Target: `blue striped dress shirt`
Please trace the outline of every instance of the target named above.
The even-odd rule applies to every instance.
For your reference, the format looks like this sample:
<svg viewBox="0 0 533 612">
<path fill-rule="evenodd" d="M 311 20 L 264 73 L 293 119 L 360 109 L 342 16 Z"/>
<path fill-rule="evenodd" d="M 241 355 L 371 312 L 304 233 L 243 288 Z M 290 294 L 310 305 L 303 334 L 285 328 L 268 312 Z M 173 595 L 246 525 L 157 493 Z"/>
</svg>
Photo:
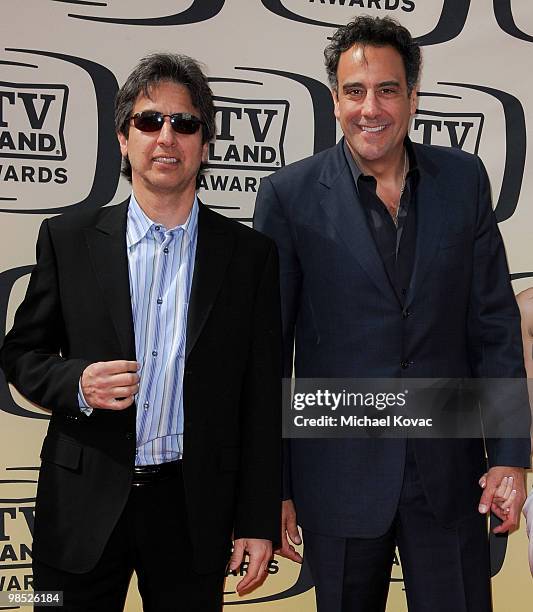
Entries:
<svg viewBox="0 0 533 612">
<path fill-rule="evenodd" d="M 197 240 L 198 202 L 196 195 L 189 216 L 185 223 L 169 230 L 149 219 L 131 194 L 127 216 L 126 239 L 131 299 L 137 361 L 140 365 L 140 382 L 137 398 L 136 434 L 137 444 L 135 465 L 151 465 L 181 459 L 183 452 L 183 380 L 186 340 L 187 313 L 193 274 Z M 83 395 L 80 378 L 78 398 L 80 408 L 88 417 L 92 412 Z"/>
<path fill-rule="evenodd" d="M 137 447 L 135 465 L 146 465 L 163 463 L 181 458 L 183 450 L 183 379 L 185 355 L 187 312 L 193 274 L 197 240 L 198 203 L 196 196 L 187 222 L 170 230 L 150 220 L 143 211 L 132 194 L 128 208 L 126 238 L 132 310 L 135 336 L 136 357 L 140 365 L 140 387 L 136 398 L 137 410 L 136 429 Z"/>
</svg>

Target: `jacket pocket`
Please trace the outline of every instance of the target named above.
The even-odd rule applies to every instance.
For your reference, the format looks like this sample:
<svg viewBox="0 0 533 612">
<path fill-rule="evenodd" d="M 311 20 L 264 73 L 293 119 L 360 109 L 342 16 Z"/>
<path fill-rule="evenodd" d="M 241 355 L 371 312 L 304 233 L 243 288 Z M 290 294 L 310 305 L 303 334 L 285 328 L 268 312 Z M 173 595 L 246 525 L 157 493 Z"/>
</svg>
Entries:
<svg viewBox="0 0 533 612">
<path fill-rule="evenodd" d="M 62 438 L 46 436 L 44 440 L 40 456 L 42 460 L 73 470 L 79 469 L 81 463 L 82 447 L 75 442 Z"/>
</svg>

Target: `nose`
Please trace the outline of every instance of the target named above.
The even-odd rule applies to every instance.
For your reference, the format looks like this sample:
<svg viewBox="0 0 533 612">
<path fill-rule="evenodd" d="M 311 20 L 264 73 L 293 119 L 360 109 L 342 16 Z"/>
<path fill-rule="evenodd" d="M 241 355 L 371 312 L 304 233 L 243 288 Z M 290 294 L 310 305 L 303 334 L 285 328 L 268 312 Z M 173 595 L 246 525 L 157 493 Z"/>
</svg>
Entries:
<svg viewBox="0 0 533 612">
<path fill-rule="evenodd" d="M 373 90 L 369 89 L 366 93 L 362 108 L 362 115 L 366 117 L 372 118 L 377 116 L 380 111 L 380 106 L 378 98 Z"/>
<path fill-rule="evenodd" d="M 165 146 L 171 146 L 175 142 L 176 133 L 173 129 L 170 123 L 170 119 L 168 116 L 164 118 L 164 123 L 159 132 L 157 143 Z"/>
</svg>

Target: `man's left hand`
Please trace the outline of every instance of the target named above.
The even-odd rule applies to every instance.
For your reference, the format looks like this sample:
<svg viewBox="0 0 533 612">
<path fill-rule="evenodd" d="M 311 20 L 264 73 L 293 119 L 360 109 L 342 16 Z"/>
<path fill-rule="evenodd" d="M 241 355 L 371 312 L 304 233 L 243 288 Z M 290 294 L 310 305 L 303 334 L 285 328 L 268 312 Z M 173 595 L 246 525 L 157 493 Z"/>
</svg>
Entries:
<svg viewBox="0 0 533 612">
<path fill-rule="evenodd" d="M 525 473 L 523 468 L 503 466 L 494 466 L 487 473 L 484 480 L 485 484 L 483 493 L 480 500 L 479 509 L 479 513 L 486 514 L 490 510 L 504 522 L 494 529 L 493 534 L 510 532 L 516 529 L 519 525 L 520 513 L 526 498 L 525 481 Z M 511 504 L 506 508 L 502 508 L 497 502 L 495 495 L 501 484 L 504 477 L 513 477 L 513 492 Z"/>
<path fill-rule="evenodd" d="M 272 557 L 272 541 L 263 539 L 243 538 L 234 540 L 234 547 L 229 566 L 230 571 L 236 570 L 244 560 L 246 552 L 249 557 L 246 575 L 236 586 L 237 592 L 241 595 L 254 589 L 264 581 L 267 575 L 268 568 L 268 564 Z"/>
</svg>

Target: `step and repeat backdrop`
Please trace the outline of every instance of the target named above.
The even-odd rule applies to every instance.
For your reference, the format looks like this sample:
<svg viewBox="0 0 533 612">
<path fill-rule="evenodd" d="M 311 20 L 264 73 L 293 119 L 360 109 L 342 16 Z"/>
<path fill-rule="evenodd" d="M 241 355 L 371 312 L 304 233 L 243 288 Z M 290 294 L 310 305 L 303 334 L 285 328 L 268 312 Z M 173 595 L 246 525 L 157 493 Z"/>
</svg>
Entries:
<svg viewBox="0 0 533 612">
<path fill-rule="evenodd" d="M 117 89 L 138 60 L 147 53 L 167 50 L 189 54 L 205 63 L 217 106 L 217 135 L 209 150 L 209 172 L 202 180 L 201 199 L 228 216 L 250 225 L 259 180 L 280 167 L 334 145 L 339 136 L 323 64 L 323 50 L 335 28 L 358 14 L 394 16 L 423 44 L 424 64 L 419 106 L 410 131 L 414 141 L 457 147 L 481 156 L 491 177 L 494 206 L 505 241 L 516 293 L 533 285 L 533 163 L 527 148 L 533 116 L 533 6 L 530 0 L 156 0 L 146 1 L 3 0 L 0 54 L 0 340 L 12 323 L 14 311 L 22 298 L 35 257 L 34 244 L 42 218 L 76 209 L 117 204 L 129 196 L 129 184 L 119 177 L 120 155 L 113 128 L 113 102 Z M 48 413 L 26 401 L 0 377 L 0 591 L 31 588 L 31 555 L 34 506 L 40 447 L 47 425 Z M 269 612 L 314 611 L 314 593 L 308 569 L 277 558 L 270 563 L 268 580 L 260 589 L 241 599 L 234 593 L 238 575 L 229 575 L 226 584 L 225 607 Z M 495 612 L 528 612 L 531 608 L 533 585 L 527 562 L 527 540 L 523 527 L 509 538 L 492 539 Z M 406 608 L 400 564 L 395 562 L 388 611 L 403 612 Z M 133 583 L 126 603 L 128 612 L 142 609 Z"/>
</svg>

